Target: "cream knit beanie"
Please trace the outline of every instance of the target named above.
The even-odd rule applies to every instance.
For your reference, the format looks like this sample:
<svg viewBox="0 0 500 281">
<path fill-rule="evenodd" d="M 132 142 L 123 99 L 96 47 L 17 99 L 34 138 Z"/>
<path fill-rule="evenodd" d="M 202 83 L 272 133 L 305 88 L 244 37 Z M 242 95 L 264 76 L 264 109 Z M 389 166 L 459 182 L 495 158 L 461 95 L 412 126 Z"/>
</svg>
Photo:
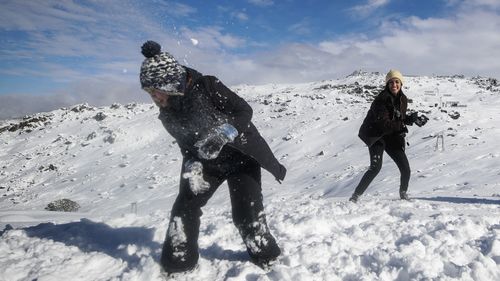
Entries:
<svg viewBox="0 0 500 281">
<path fill-rule="evenodd" d="M 404 80 L 402 75 L 400 71 L 391 69 L 387 74 L 385 80 L 386 85 L 388 81 L 394 78 L 396 78 L 400 80 L 402 85 L 404 82 Z"/>
</svg>

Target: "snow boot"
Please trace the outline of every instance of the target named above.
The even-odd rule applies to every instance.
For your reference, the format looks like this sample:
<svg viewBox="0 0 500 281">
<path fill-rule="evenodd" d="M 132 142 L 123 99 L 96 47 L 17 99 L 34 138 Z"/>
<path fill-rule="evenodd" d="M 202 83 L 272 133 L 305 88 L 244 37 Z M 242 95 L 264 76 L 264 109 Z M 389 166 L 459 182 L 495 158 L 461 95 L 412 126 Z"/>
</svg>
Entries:
<svg viewBox="0 0 500 281">
<path fill-rule="evenodd" d="M 270 233 L 266 233 L 262 235 L 248 235 L 244 241 L 247 247 L 247 251 L 249 255 L 252 262 L 256 265 L 265 270 L 269 269 L 276 261 L 276 259 L 281 255 L 281 251 L 274 238 Z"/>
<path fill-rule="evenodd" d="M 189 249 L 184 245 L 178 245 L 174 247 L 165 243 L 162 254 L 160 262 L 163 269 L 167 274 L 180 273 L 185 272 L 189 272 L 196 268 L 199 257 L 198 250 L 197 248 L 193 249 Z"/>
<path fill-rule="evenodd" d="M 409 200 L 409 196 L 408 196 L 406 191 L 400 191 L 400 199 L 403 200 Z"/>
<path fill-rule="evenodd" d="M 163 245 L 160 263 L 165 272 L 170 273 L 185 272 L 193 270 L 196 266 L 199 258 L 198 238 L 199 220 L 191 219 L 187 216 L 183 218 L 180 216 L 172 216 L 167 232 L 165 241 Z"/>
<path fill-rule="evenodd" d="M 252 263 L 253 263 L 262 269 L 266 271 L 267 271 L 276 263 L 277 259 L 278 258 L 268 259 L 264 259 L 256 257 L 257 258 L 251 257 L 251 259 Z"/>
<path fill-rule="evenodd" d="M 185 279 L 188 274 L 191 274 L 199 268 L 198 264 L 195 265 L 195 266 L 187 270 L 183 271 L 170 271 L 164 270 L 166 269 L 162 267 L 162 269 L 160 273 L 162 277 L 166 280 L 179 280 L 179 279 L 184 277 Z"/>
<path fill-rule="evenodd" d="M 259 219 L 251 223 L 239 227 L 239 230 L 248 253 L 252 262 L 263 269 L 269 268 L 281 253 L 281 250 L 272 234 L 270 232 L 264 216 L 261 216 Z"/>
<path fill-rule="evenodd" d="M 357 203 L 359 198 L 359 195 L 355 193 L 350 197 L 349 201 L 354 202 L 352 203 Z"/>
</svg>

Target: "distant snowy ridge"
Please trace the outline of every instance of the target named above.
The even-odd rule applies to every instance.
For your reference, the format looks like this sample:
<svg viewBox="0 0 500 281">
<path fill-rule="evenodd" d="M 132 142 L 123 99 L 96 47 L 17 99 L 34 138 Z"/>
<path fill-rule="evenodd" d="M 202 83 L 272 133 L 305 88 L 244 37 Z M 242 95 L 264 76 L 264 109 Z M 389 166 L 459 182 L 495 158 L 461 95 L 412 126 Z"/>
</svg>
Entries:
<svg viewBox="0 0 500 281">
<path fill-rule="evenodd" d="M 263 194 L 269 225 L 284 253 L 271 271 L 264 271 L 250 263 L 241 239 L 232 223 L 227 186 L 223 185 L 205 208 L 200 231 L 200 264 L 194 272 L 174 277 L 181 280 L 500 280 L 500 154 L 498 147 L 500 109 L 500 86 L 495 79 L 462 76 L 430 77 L 407 76 L 403 89 L 412 102 L 408 108 L 426 114 L 430 119 L 425 127 L 409 127 L 407 152 L 412 170 L 409 193 L 415 199 L 409 202 L 398 200 L 399 171 L 386 154 L 382 170 L 357 205 L 346 201 L 369 164 L 367 147 L 357 138 L 357 131 L 375 95 L 383 88 L 384 74 L 358 71 L 345 78 L 298 84 L 241 85 L 232 88 L 254 108 L 253 121 L 279 159 L 288 169 L 287 179 L 280 186 L 271 175 L 263 172 Z M 84 104 L 3 122 L 0 127 L 0 280 L 60 280 L 69 276 L 74 280 L 163 280 L 158 261 L 169 218 L 169 212 L 177 193 L 182 159 L 177 145 L 157 120 L 158 110 L 153 104 L 134 104 L 94 107 Z M 52 201 L 65 198 L 73 200 L 81 206 L 77 213 L 49 212 L 44 209 Z"/>
</svg>

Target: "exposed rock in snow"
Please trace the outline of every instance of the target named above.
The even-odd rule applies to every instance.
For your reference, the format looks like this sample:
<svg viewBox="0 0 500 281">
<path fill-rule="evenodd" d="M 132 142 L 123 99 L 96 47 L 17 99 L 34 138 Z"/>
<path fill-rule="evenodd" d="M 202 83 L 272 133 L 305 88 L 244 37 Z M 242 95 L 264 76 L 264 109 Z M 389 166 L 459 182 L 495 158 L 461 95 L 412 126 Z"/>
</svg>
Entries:
<svg viewBox="0 0 500 281">
<path fill-rule="evenodd" d="M 49 211 L 72 212 L 76 212 L 80 208 L 79 204 L 69 199 L 59 199 L 48 204 L 46 208 L 45 209 Z"/>
</svg>

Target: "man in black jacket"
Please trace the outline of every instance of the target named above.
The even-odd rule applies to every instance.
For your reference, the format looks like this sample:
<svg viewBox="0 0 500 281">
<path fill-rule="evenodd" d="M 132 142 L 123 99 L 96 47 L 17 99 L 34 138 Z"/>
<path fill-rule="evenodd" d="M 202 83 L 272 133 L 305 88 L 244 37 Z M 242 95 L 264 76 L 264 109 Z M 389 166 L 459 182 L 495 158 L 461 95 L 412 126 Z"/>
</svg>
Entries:
<svg viewBox="0 0 500 281">
<path fill-rule="evenodd" d="M 399 169 L 401 174 L 399 191 L 401 199 L 408 200 L 407 190 L 410 177 L 410 166 L 405 151 L 405 136 L 408 131 L 406 125 L 411 125 L 415 124 L 419 127 L 425 125 L 428 119 L 424 114 L 419 116 L 417 112 L 407 115 L 407 96 L 402 92 L 403 76 L 398 70 L 390 70 L 386 76 L 386 84 L 385 88 L 374 100 L 359 130 L 359 136 L 362 140 L 368 146 L 370 155 L 370 166 L 363 176 L 360 182 L 349 200 L 356 203 L 368 186 L 379 172 L 382 166 L 382 157 L 384 151 L 393 159 Z"/>
<path fill-rule="evenodd" d="M 261 167 L 268 171 L 279 181 L 284 179 L 287 170 L 278 161 L 251 121 L 253 112 L 248 104 L 213 76 L 204 76 L 192 69 L 182 66 L 169 54 L 161 51 L 161 45 L 152 41 L 147 41 L 142 47 L 142 53 L 146 58 L 141 67 L 140 80 L 142 88 L 148 93 L 160 109 L 159 118 L 166 129 L 176 140 L 183 156 L 179 193 L 172 208 L 170 221 L 161 257 L 161 264 L 167 273 L 187 271 L 195 267 L 199 258 L 198 243 L 201 209 L 224 181 L 228 183 L 232 207 L 232 218 L 242 237 L 252 261 L 260 266 L 267 266 L 279 256 L 281 251 L 269 230 L 263 210 L 263 200 L 261 188 Z"/>
</svg>

